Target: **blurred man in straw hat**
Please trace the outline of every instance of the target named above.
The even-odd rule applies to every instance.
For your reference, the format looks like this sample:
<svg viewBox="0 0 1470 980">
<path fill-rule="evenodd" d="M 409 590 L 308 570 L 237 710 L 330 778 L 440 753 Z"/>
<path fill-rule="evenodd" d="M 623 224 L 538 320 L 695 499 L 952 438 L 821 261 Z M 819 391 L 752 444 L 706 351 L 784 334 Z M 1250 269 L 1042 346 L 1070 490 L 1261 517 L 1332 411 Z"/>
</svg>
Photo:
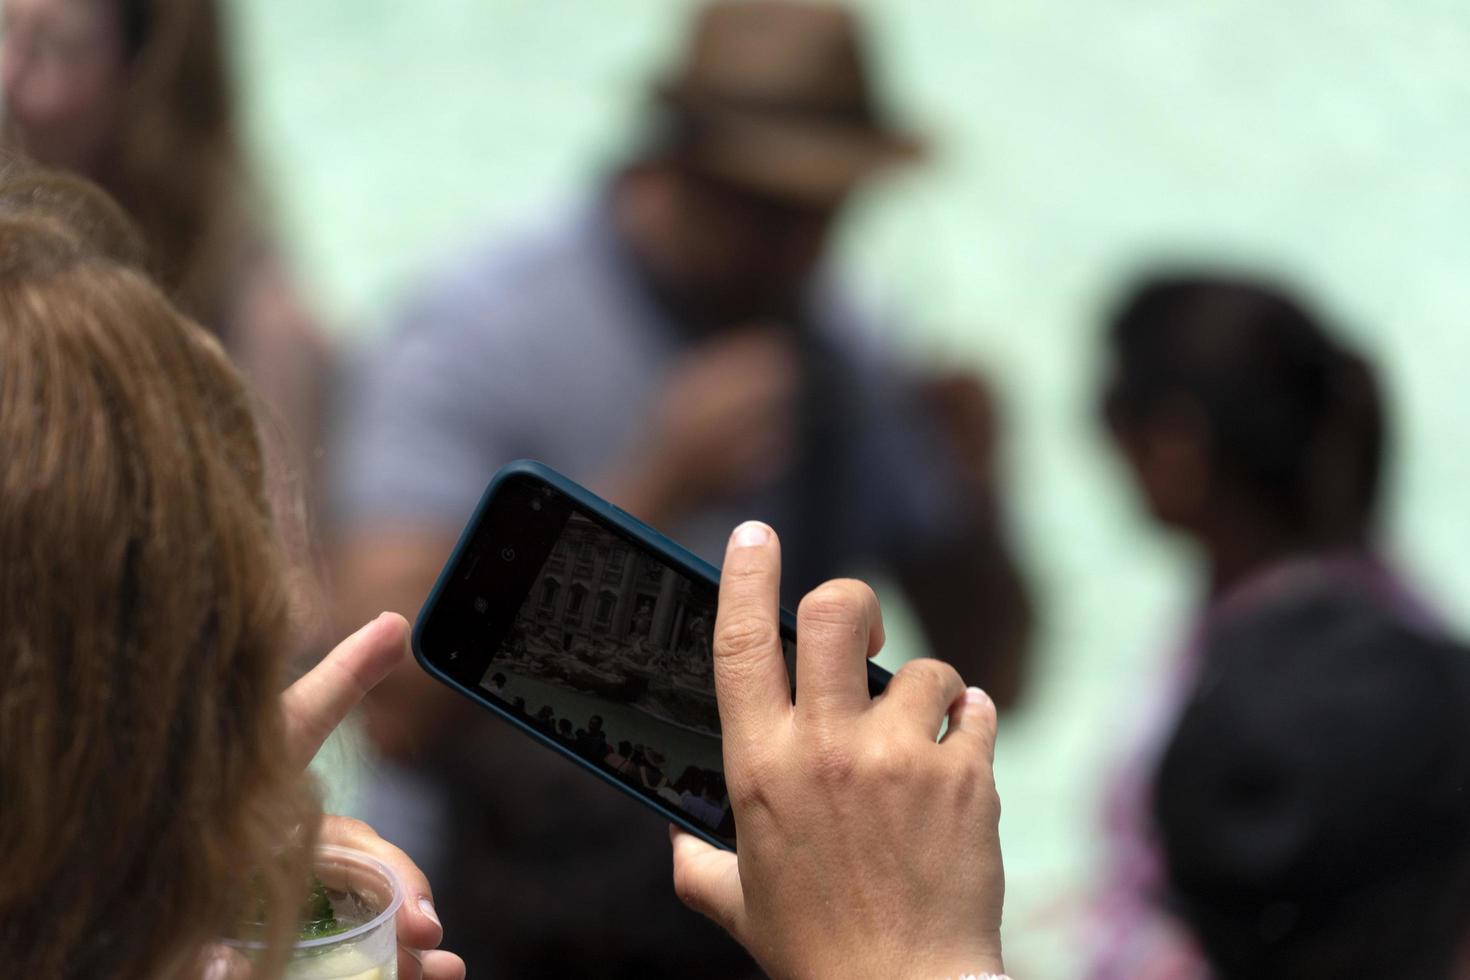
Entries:
<svg viewBox="0 0 1470 980">
<path fill-rule="evenodd" d="M 853 13 L 839 6 L 771 0 L 723 1 L 701 8 L 677 66 L 656 85 L 642 151 L 576 213 L 533 235 L 476 247 L 417 294 L 390 340 L 371 355 L 355 382 L 339 464 L 344 613 L 418 607 L 492 471 L 518 455 L 540 457 L 718 562 L 728 530 L 744 518 L 763 517 L 783 534 L 788 604 L 825 578 L 861 572 L 888 573 L 904 587 L 934 651 L 1004 702 L 1015 695 L 1030 623 L 1029 602 L 1001 533 L 992 463 L 993 434 L 988 399 L 971 377 L 917 378 L 904 373 L 823 265 L 832 231 L 846 204 L 871 176 L 920 158 L 922 144 L 887 120 L 876 102 Z M 377 702 L 371 725 L 381 750 L 421 778 L 433 756 L 433 791 L 387 794 L 435 799 L 457 792 L 449 830 L 424 832 L 456 857 L 435 879 L 466 890 L 443 907 L 485 910 L 484 920 L 445 923 L 473 970 L 498 966 L 508 974 L 686 975 L 695 962 L 703 976 L 747 968 L 730 947 L 681 910 L 668 890 L 666 844 L 649 816 L 496 723 L 463 720 L 465 707 L 411 672 Z M 413 817 L 431 829 L 442 816 L 426 810 Z"/>
</svg>

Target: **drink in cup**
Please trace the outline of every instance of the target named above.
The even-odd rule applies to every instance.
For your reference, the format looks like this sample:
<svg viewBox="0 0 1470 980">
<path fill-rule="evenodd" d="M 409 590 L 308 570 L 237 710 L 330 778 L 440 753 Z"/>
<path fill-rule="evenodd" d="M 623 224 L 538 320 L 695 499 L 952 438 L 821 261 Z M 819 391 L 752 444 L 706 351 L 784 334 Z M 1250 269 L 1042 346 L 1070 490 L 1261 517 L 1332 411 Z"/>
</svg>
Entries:
<svg viewBox="0 0 1470 980">
<path fill-rule="evenodd" d="M 303 924 L 284 974 L 286 980 L 397 980 L 397 949 L 395 915 L 403 900 L 403 887 L 388 866 L 364 852 L 331 845 L 319 846 L 312 864 L 316 880 L 303 919 Z M 248 956 L 258 944 L 238 941 L 234 945 Z"/>
</svg>

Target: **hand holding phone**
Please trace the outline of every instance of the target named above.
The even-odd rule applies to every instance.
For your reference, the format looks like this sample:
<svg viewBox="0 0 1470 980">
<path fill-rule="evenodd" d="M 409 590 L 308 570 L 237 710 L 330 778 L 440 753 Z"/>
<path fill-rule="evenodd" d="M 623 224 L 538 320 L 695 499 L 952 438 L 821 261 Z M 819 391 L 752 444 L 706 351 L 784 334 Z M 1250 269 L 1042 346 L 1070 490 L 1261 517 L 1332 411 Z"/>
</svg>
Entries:
<svg viewBox="0 0 1470 980">
<path fill-rule="evenodd" d="M 722 852 L 684 832 L 673 830 L 676 891 L 685 902 L 723 926 L 774 976 L 955 976 L 1003 972 L 999 931 L 1004 880 L 998 833 L 999 803 L 991 773 L 997 714 L 988 696 L 964 685 L 952 667 L 934 660 L 912 661 L 896 674 L 881 697 L 869 697 L 866 661 L 883 643 L 882 617 L 874 593 L 859 581 L 831 581 L 805 597 L 797 614 L 796 699 L 792 704 L 779 627 L 780 544 L 765 525 L 745 524 L 732 535 L 721 582 L 713 655 L 727 777 L 740 838 L 738 855 Z"/>
<path fill-rule="evenodd" d="M 569 759 L 715 846 L 734 849 L 736 830 L 725 777 L 711 644 L 717 615 L 718 571 L 650 528 L 543 465 L 522 460 L 497 473 L 417 620 L 413 635 L 414 654 L 429 673 Z M 794 616 L 781 625 L 783 657 L 795 662 Z M 888 672 L 870 665 L 865 681 L 869 695 L 882 690 Z"/>
</svg>

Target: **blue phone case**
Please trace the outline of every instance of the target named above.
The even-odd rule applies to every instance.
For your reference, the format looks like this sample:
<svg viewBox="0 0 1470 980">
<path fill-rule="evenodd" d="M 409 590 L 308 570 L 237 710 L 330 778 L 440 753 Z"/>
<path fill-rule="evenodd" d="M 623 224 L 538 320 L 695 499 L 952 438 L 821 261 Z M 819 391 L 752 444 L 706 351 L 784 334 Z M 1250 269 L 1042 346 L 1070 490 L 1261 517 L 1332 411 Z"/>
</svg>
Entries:
<svg viewBox="0 0 1470 980">
<path fill-rule="evenodd" d="M 421 647 L 421 630 L 464 553 L 470 546 L 483 515 L 502 483 L 513 477 L 530 477 L 553 487 L 581 507 L 607 521 L 679 571 L 718 587 L 720 570 L 621 509 L 604 500 L 544 464 L 530 460 L 517 460 L 502 467 L 493 477 L 440 574 L 413 626 L 412 647 L 416 660 L 427 673 L 459 693 L 477 702 L 543 745 L 575 763 L 609 785 L 647 805 L 669 821 L 717 847 L 729 850 L 729 845 L 715 837 L 660 800 L 640 794 L 480 694 L 473 686 L 463 684 L 442 672 L 427 659 Z M 869 661 L 870 684 L 885 686 L 890 674 Z M 783 631 L 795 636 L 795 616 L 783 608 L 780 615 Z"/>
</svg>

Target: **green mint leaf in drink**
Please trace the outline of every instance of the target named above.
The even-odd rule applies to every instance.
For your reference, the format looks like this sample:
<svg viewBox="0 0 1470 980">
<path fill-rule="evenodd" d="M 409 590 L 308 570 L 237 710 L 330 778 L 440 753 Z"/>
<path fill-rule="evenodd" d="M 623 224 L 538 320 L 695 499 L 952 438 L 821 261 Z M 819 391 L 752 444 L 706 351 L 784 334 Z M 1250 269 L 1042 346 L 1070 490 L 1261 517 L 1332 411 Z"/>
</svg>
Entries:
<svg viewBox="0 0 1470 980">
<path fill-rule="evenodd" d="M 302 914 L 301 939 L 306 940 L 326 937 L 345 931 L 347 927 L 340 924 L 337 919 L 325 887 L 320 880 L 313 876 L 312 890 Z"/>
</svg>

